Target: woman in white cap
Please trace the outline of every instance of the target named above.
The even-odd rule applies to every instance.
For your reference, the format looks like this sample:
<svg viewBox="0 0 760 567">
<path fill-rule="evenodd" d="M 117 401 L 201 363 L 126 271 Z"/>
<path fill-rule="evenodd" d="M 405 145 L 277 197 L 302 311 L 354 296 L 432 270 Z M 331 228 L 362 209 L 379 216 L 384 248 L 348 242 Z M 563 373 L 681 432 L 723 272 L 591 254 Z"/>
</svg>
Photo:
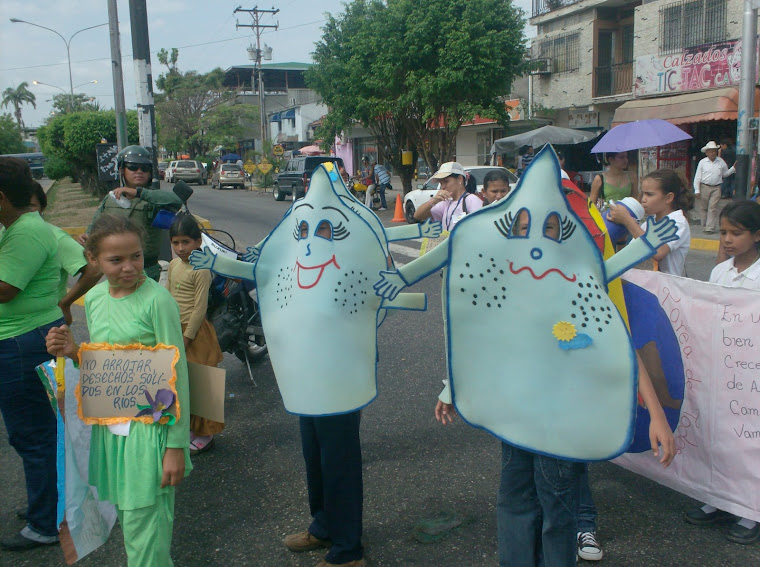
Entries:
<svg viewBox="0 0 760 567">
<path fill-rule="evenodd" d="M 420 206 L 415 212 L 414 218 L 419 221 L 423 221 L 431 217 L 436 221 L 441 221 L 443 230 L 450 231 L 462 217 L 481 208 L 484 203 L 475 195 L 466 191 L 466 174 L 462 166 L 457 162 L 446 162 L 441 165 L 439 170 L 433 175 L 431 179 L 437 179 L 440 183 L 438 192 L 428 201 Z"/>
<path fill-rule="evenodd" d="M 723 159 L 718 156 L 719 145 L 714 141 L 710 141 L 700 150 L 707 156 L 699 162 L 693 182 L 694 192 L 697 199 L 697 204 L 705 234 L 716 232 L 718 223 L 717 206 L 721 197 L 721 186 L 724 178 L 735 173 L 735 167 L 729 168 Z"/>
</svg>

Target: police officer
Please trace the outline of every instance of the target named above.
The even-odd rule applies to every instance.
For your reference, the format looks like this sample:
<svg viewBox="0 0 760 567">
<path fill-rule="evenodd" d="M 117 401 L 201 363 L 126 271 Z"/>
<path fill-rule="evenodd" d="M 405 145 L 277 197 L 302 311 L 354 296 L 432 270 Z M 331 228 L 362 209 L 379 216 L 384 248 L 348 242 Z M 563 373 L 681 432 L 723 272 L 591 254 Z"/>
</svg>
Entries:
<svg viewBox="0 0 760 567">
<path fill-rule="evenodd" d="M 104 198 L 93 219 L 93 223 L 103 213 L 126 216 L 145 229 L 144 256 L 144 269 L 147 275 L 158 282 L 160 275 L 160 268 L 158 261 L 163 230 L 152 225 L 161 209 L 176 213 L 184 203 L 174 192 L 151 188 L 152 172 L 152 157 L 150 152 L 142 146 L 132 145 L 123 149 L 117 156 L 117 165 L 121 181 L 123 185 L 113 190 L 113 197 L 109 194 Z M 92 226 L 92 223 L 79 241 L 83 244 Z M 126 198 L 128 203 L 125 207 L 118 202 Z"/>
</svg>

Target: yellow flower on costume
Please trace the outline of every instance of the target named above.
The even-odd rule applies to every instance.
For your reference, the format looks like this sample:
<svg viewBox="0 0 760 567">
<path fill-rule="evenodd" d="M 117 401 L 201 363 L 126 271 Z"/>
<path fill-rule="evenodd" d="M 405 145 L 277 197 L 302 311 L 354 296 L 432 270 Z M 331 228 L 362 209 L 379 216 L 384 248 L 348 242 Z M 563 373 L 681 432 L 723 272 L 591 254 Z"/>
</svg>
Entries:
<svg viewBox="0 0 760 567">
<path fill-rule="evenodd" d="M 577 334 L 575 326 L 571 322 L 560 321 L 554 325 L 552 330 L 553 334 L 558 340 L 563 341 L 569 341 L 575 338 Z"/>
</svg>

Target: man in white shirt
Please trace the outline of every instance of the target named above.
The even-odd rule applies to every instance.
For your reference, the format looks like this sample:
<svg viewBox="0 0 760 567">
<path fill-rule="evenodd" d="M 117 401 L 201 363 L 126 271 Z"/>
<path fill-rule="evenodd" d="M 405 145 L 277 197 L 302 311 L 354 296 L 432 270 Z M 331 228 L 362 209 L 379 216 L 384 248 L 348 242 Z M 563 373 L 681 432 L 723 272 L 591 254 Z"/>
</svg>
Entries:
<svg viewBox="0 0 760 567">
<path fill-rule="evenodd" d="M 699 162 L 693 183 L 694 190 L 698 207 L 705 233 L 712 233 L 718 230 L 718 219 L 717 208 L 721 195 L 721 186 L 724 178 L 735 173 L 735 167 L 729 168 L 723 159 L 718 156 L 719 145 L 714 141 L 709 141 L 701 150 L 707 156 Z"/>
</svg>

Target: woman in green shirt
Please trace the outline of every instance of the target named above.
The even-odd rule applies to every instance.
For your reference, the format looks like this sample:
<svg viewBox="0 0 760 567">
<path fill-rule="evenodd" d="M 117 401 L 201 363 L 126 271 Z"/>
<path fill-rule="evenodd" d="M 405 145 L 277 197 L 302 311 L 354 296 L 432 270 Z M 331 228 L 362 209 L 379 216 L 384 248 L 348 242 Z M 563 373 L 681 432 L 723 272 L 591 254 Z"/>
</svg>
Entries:
<svg viewBox="0 0 760 567">
<path fill-rule="evenodd" d="M 625 197 L 632 196 L 638 200 L 638 189 L 635 185 L 634 178 L 628 170 L 629 157 L 627 152 L 607 153 L 605 159 L 608 166 L 604 173 L 593 177 L 589 198 L 600 210 L 604 202 L 608 202 L 610 199 L 618 201 Z"/>
<path fill-rule="evenodd" d="M 29 209 L 33 179 L 26 161 L 15 158 L 1 157 L 0 162 L 0 222 L 5 228 L 0 237 L 0 409 L 8 434 L 9 441 L 23 461 L 27 489 L 28 507 L 24 515 L 28 523 L 20 533 L 0 540 L 0 545 L 6 549 L 18 551 L 58 542 L 56 471 L 56 418 L 35 367 L 50 358 L 46 351 L 45 338 L 49 328 L 63 324 L 62 313 L 58 305 L 59 265 L 57 259 L 57 243 L 52 231 L 38 213 Z"/>
</svg>

